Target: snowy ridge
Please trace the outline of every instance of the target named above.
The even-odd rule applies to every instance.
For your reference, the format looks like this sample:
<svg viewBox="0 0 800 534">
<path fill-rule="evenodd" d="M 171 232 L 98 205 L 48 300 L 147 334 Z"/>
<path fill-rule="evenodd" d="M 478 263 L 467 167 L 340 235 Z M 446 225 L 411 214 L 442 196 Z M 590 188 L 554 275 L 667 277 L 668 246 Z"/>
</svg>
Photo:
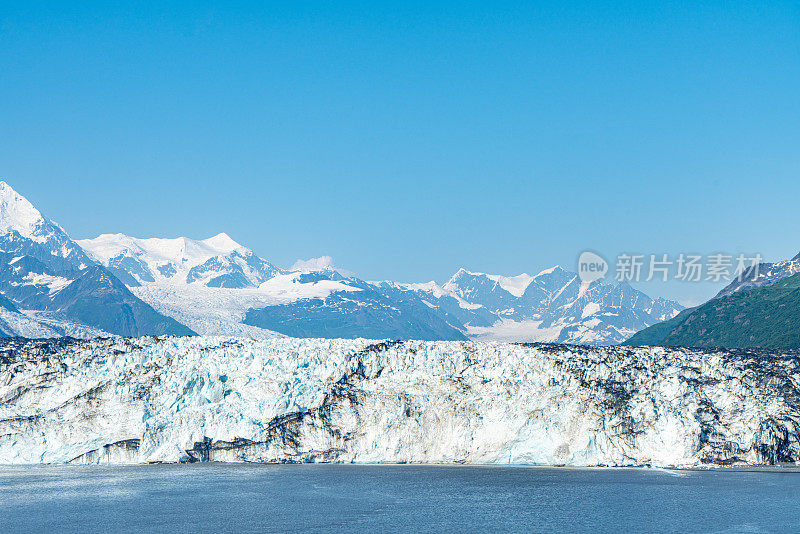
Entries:
<svg viewBox="0 0 800 534">
<path fill-rule="evenodd" d="M 31 239 L 38 242 L 45 242 L 45 236 L 42 231 L 45 221 L 40 212 L 26 199 L 20 195 L 5 182 L 0 180 L 0 234 L 6 234 L 12 231 L 16 231 L 24 238 Z"/>
<path fill-rule="evenodd" d="M 416 290 L 395 283 L 384 287 L 344 275 L 332 267 L 332 260 L 326 257 L 298 262 L 295 270 L 288 272 L 277 269 L 223 234 L 207 240 L 195 241 L 184 238 L 166 240 L 130 238 L 119 233 L 81 242 L 93 256 L 126 283 L 132 292 L 158 311 L 175 319 L 200 334 L 245 336 L 256 338 L 269 338 L 283 335 L 301 337 L 387 337 L 433 339 L 465 339 L 463 332 L 440 315 L 434 304 L 420 297 Z"/>
<path fill-rule="evenodd" d="M 368 281 L 369 284 L 377 286 L 384 285 L 393 287 L 402 290 L 406 290 L 416 292 L 428 293 L 435 298 L 440 298 L 449 294 L 441 287 L 441 286 L 434 281 L 419 283 L 412 283 L 396 282 L 388 280 L 381 281 Z"/>
<path fill-rule="evenodd" d="M 91 258 L 59 225 L 45 218 L 33 205 L 4 182 L 0 182 L 0 309 L 0 336 L 62 336 L 91 337 L 111 333 L 119 335 L 170 334 L 184 335 L 193 332 L 170 318 L 157 314 L 153 309 L 135 297 L 121 281 Z"/>
<path fill-rule="evenodd" d="M 210 287 L 254 287 L 278 273 L 272 265 L 258 257 L 249 249 L 237 243 L 224 233 L 202 240 L 195 240 L 184 237 L 172 238 L 136 238 L 120 234 L 104 234 L 92 239 L 77 241 L 91 256 L 117 274 L 129 287 L 150 283 L 173 285 L 198 284 Z"/>
<path fill-rule="evenodd" d="M 470 339 L 516 342 L 553 342 L 595 345 L 606 345 L 622 342 L 640 329 L 670 318 L 683 309 L 679 304 L 665 299 L 653 299 L 625 284 L 605 284 L 599 281 L 590 283 L 581 282 L 577 274 L 556 266 L 531 276 L 525 274 L 514 277 L 503 277 L 461 269 L 442 287 L 446 292 L 459 299 L 462 308 L 474 310 L 482 308 L 494 317 L 494 321 L 466 319 L 465 330 Z M 513 292 L 509 290 L 512 282 L 516 285 Z"/>
<path fill-rule="evenodd" d="M 772 285 L 782 280 L 800 272 L 800 253 L 794 258 L 773 263 L 761 263 L 756 267 L 750 267 L 740 274 L 727 286 L 720 291 L 714 298 L 718 298 L 730 295 L 739 291 Z"/>
<path fill-rule="evenodd" d="M 155 273 L 160 273 L 158 267 L 167 263 L 171 263 L 187 271 L 191 268 L 195 267 L 216 256 L 221 256 L 229 254 L 235 251 L 244 252 L 249 252 L 249 250 L 235 242 L 224 232 L 210 238 L 202 240 L 195 240 L 184 237 L 172 238 L 150 238 L 140 239 L 121 234 L 103 234 L 94 239 L 78 240 L 78 243 L 101 263 L 108 263 L 111 259 L 120 255 L 129 253 L 142 259 L 150 266 Z"/>
<path fill-rule="evenodd" d="M 495 275 L 470 271 L 462 267 L 459 269 L 443 287 L 447 291 L 460 295 L 459 279 L 466 275 L 474 277 L 485 277 L 494 282 L 497 287 L 501 288 L 516 297 L 521 297 L 535 277 L 524 273 L 514 276 Z M 546 270 L 539 274 L 546 273 L 551 270 Z"/>
<path fill-rule="evenodd" d="M 201 460 L 276 462 L 381 462 L 680 466 L 797 463 L 800 458 L 800 359 L 796 353 L 784 355 L 750 351 L 715 351 L 458 342 L 391 342 L 279 339 L 261 341 L 204 337 L 32 342 L 9 340 L 0 345 L 0 463 L 104 463 Z"/>
<path fill-rule="evenodd" d="M 78 245 L 70 239 L 64 230 L 56 223 L 47 219 L 25 198 L 18 193 L 5 182 L 0 180 L 0 251 L 16 253 L 8 263 L 17 263 L 33 250 L 47 250 L 51 255 L 63 258 L 73 269 L 82 270 L 89 266 L 92 262 Z"/>
<path fill-rule="evenodd" d="M 524 273 L 514 276 L 489 275 L 490 279 L 494 280 L 504 289 L 513 295 L 520 297 L 523 295 L 525 290 L 534 278 L 526 273 Z"/>
</svg>

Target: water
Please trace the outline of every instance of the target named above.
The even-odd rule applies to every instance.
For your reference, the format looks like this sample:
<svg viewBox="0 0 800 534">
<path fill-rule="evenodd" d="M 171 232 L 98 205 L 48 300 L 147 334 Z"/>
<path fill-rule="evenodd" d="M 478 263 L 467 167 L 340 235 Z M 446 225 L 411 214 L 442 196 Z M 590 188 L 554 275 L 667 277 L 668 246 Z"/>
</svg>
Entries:
<svg viewBox="0 0 800 534">
<path fill-rule="evenodd" d="M 310 465 L 275 466 L 206 464 L 115 467 L 83 466 L 47 467 L 0 467 L 0 532 L 71 532 L 293 532 L 309 530 L 327 532 L 413 531 L 418 532 L 510 531 L 529 532 L 800 532 L 800 473 L 793 471 L 668 471 L 636 469 L 569 469 L 563 468 Z"/>
</svg>

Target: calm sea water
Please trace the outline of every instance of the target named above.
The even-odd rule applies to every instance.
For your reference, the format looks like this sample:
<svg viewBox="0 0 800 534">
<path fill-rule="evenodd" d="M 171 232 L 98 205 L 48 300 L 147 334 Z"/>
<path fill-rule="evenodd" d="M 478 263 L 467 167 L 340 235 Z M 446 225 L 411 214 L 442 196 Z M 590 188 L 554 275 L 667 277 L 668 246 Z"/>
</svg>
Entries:
<svg viewBox="0 0 800 534">
<path fill-rule="evenodd" d="M 73 466 L 63 467 L 0 467 L 0 532 L 238 532 L 297 532 L 301 531 L 346 532 L 407 531 L 420 532 L 511 531 L 526 532 L 800 532 L 800 473 L 791 471 L 668 471 L 637 469 L 570 469 L 564 468 L 307 465 L 290 466 L 205 464 L 116 467 Z"/>
</svg>

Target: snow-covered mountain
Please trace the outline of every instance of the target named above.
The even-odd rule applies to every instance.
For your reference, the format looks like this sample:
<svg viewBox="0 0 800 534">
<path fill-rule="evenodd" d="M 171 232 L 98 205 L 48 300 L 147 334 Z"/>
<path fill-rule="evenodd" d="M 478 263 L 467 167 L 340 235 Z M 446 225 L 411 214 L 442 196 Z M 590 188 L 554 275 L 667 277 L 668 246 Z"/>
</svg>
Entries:
<svg viewBox="0 0 800 534">
<path fill-rule="evenodd" d="M 410 284 L 387 281 L 369 282 L 331 268 L 330 260 L 301 262 L 295 270 L 282 270 L 222 233 L 202 241 L 182 237 L 141 239 L 119 234 L 105 234 L 93 239 L 73 241 L 61 227 L 43 217 L 36 208 L 4 182 L 0 187 L 0 335 L 20 335 L 29 337 L 170 334 L 234 335 L 261 338 L 288 336 L 301 337 L 448 340 L 558 341 L 567 343 L 606 344 L 621 342 L 637 330 L 671 317 L 681 309 L 675 302 L 650 298 L 626 285 L 582 284 L 576 274 L 557 267 L 536 274 L 507 277 L 460 270 L 445 284 Z"/>
<path fill-rule="evenodd" d="M 552 465 L 688 467 L 693 466 L 798 464 L 800 457 L 800 360 L 796 353 L 617 347 L 585 347 L 474 342 L 387 342 L 376 344 L 363 340 L 242 339 L 197 337 L 51 341 L 0 341 L 0 458 L 1 464 L 185 461 L 538 464 Z"/>
<path fill-rule="evenodd" d="M 782 280 L 800 272 L 800 253 L 794 258 L 773 263 L 769 262 L 761 263 L 757 266 L 750 267 L 733 280 L 730 284 L 721 290 L 714 298 L 718 298 L 730 295 L 739 291 L 772 285 Z"/>
<path fill-rule="evenodd" d="M 674 318 L 640 330 L 624 343 L 633 346 L 658 345 L 700 347 L 757 347 L 786 349 L 800 347 L 800 340 L 797 334 L 800 275 L 800 254 L 789 260 L 785 260 L 774 263 L 766 262 L 747 269 L 706 303 L 684 311 Z"/>
<path fill-rule="evenodd" d="M 445 284 L 410 284 L 387 281 L 371 282 L 340 273 L 326 264 L 316 270 L 309 261 L 302 270 L 282 271 L 224 234 L 203 240 L 177 239 L 140 239 L 118 234 L 109 234 L 78 242 L 90 255 L 127 283 L 133 292 L 156 309 L 204 335 L 244 335 L 261 338 L 282 335 L 301 337 L 448 340 L 478 339 L 516 341 L 552 341 L 583 344 L 610 344 L 623 341 L 636 331 L 675 315 L 682 309 L 677 303 L 661 299 L 653 299 L 627 285 L 583 284 L 576 275 L 558 266 L 533 276 L 525 274 L 507 277 L 460 270 Z"/>
<path fill-rule="evenodd" d="M 342 338 L 466 339 L 463 333 L 411 291 L 392 294 L 360 279 L 344 275 L 326 265 L 317 271 L 307 267 L 293 271 L 281 271 L 223 233 L 205 240 L 194 240 L 182 237 L 174 239 L 141 239 L 115 234 L 79 241 L 90 255 L 128 283 L 132 292 L 161 312 L 172 317 L 201 334 L 216 335 L 220 334 L 264 338 L 280 336 Z"/>
<path fill-rule="evenodd" d="M 541 341 L 583 344 L 608 344 L 621 342 L 635 332 L 652 324 L 671 318 L 683 308 L 675 302 L 660 298 L 655 300 L 626 284 L 604 284 L 598 281 L 589 283 L 582 282 L 577 274 L 556 266 L 532 276 L 505 277 L 476 273 L 461 269 L 443 286 L 444 290 L 468 303 L 474 311 L 478 305 L 497 318 L 488 326 L 485 320 L 466 323 L 466 331 L 471 338 L 510 341 Z"/>
<path fill-rule="evenodd" d="M 45 337 L 68 335 L 78 337 L 92 337 L 100 335 L 192 334 L 190 330 L 169 317 L 161 315 L 131 293 L 127 287 L 105 268 L 88 256 L 59 225 L 43 217 L 33 205 L 4 182 L 0 182 L 0 296 L 0 335 L 9 336 Z"/>
<path fill-rule="evenodd" d="M 172 239 L 153 238 L 149 239 L 139 239 L 120 234 L 105 234 L 91 240 L 79 240 L 78 244 L 130 287 L 135 287 L 150 283 L 173 284 L 195 284 L 207 287 L 226 288 L 256 287 L 280 272 L 268 262 L 258 257 L 250 250 L 233 241 L 227 234 L 221 233 L 213 237 L 203 240 L 194 240 L 183 237 Z"/>
</svg>

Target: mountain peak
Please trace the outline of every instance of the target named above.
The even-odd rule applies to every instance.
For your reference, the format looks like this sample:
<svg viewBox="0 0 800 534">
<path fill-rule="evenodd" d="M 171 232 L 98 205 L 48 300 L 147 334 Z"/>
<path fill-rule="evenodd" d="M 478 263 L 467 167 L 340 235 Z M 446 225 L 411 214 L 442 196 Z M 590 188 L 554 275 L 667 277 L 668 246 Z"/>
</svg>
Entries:
<svg viewBox="0 0 800 534">
<path fill-rule="evenodd" d="M 549 268 L 541 271 L 536 275 L 535 274 L 534 278 L 544 275 L 547 275 L 555 273 L 561 273 L 566 272 L 566 269 L 559 265 L 555 265 L 555 266 Z"/>
<path fill-rule="evenodd" d="M 463 267 L 460 267 L 456 273 L 452 275 L 450 279 L 442 286 L 446 291 L 451 291 L 455 290 L 458 286 L 459 282 L 466 277 L 483 276 L 483 273 L 475 273 L 470 271 Z"/>
<path fill-rule="evenodd" d="M 492 290 L 499 289 L 516 297 L 521 297 L 525 290 L 533 278 L 525 272 L 515 276 L 507 276 L 490 274 L 470 271 L 462 267 L 441 287 L 445 290 L 450 291 L 463 296 L 463 292 L 466 287 L 476 284 L 480 285 L 488 283 L 493 283 Z"/>
<path fill-rule="evenodd" d="M 202 241 L 202 242 L 212 248 L 225 253 L 229 253 L 239 249 L 243 249 L 244 247 L 235 241 L 226 233 L 223 232 Z"/>
<path fill-rule="evenodd" d="M 478 277 L 489 277 L 484 273 L 471 271 L 463 267 L 462 267 L 451 277 L 451 281 L 463 276 Z"/>
<path fill-rule="evenodd" d="M 16 231 L 25 238 L 41 241 L 43 239 L 35 237 L 36 231 L 43 221 L 41 213 L 25 198 L 18 193 L 4 181 L 0 181 L 0 234 L 6 234 L 12 231 Z"/>
<path fill-rule="evenodd" d="M 204 240 L 196 240 L 185 237 L 169 238 L 137 238 L 122 234 L 103 234 L 93 239 L 78 240 L 78 244 L 100 261 L 106 264 L 113 258 L 121 254 L 131 254 L 147 258 L 151 261 L 160 264 L 170 262 L 188 267 L 196 266 L 216 256 L 223 256 L 236 251 L 250 251 L 231 239 L 227 234 L 221 233 Z"/>
</svg>

